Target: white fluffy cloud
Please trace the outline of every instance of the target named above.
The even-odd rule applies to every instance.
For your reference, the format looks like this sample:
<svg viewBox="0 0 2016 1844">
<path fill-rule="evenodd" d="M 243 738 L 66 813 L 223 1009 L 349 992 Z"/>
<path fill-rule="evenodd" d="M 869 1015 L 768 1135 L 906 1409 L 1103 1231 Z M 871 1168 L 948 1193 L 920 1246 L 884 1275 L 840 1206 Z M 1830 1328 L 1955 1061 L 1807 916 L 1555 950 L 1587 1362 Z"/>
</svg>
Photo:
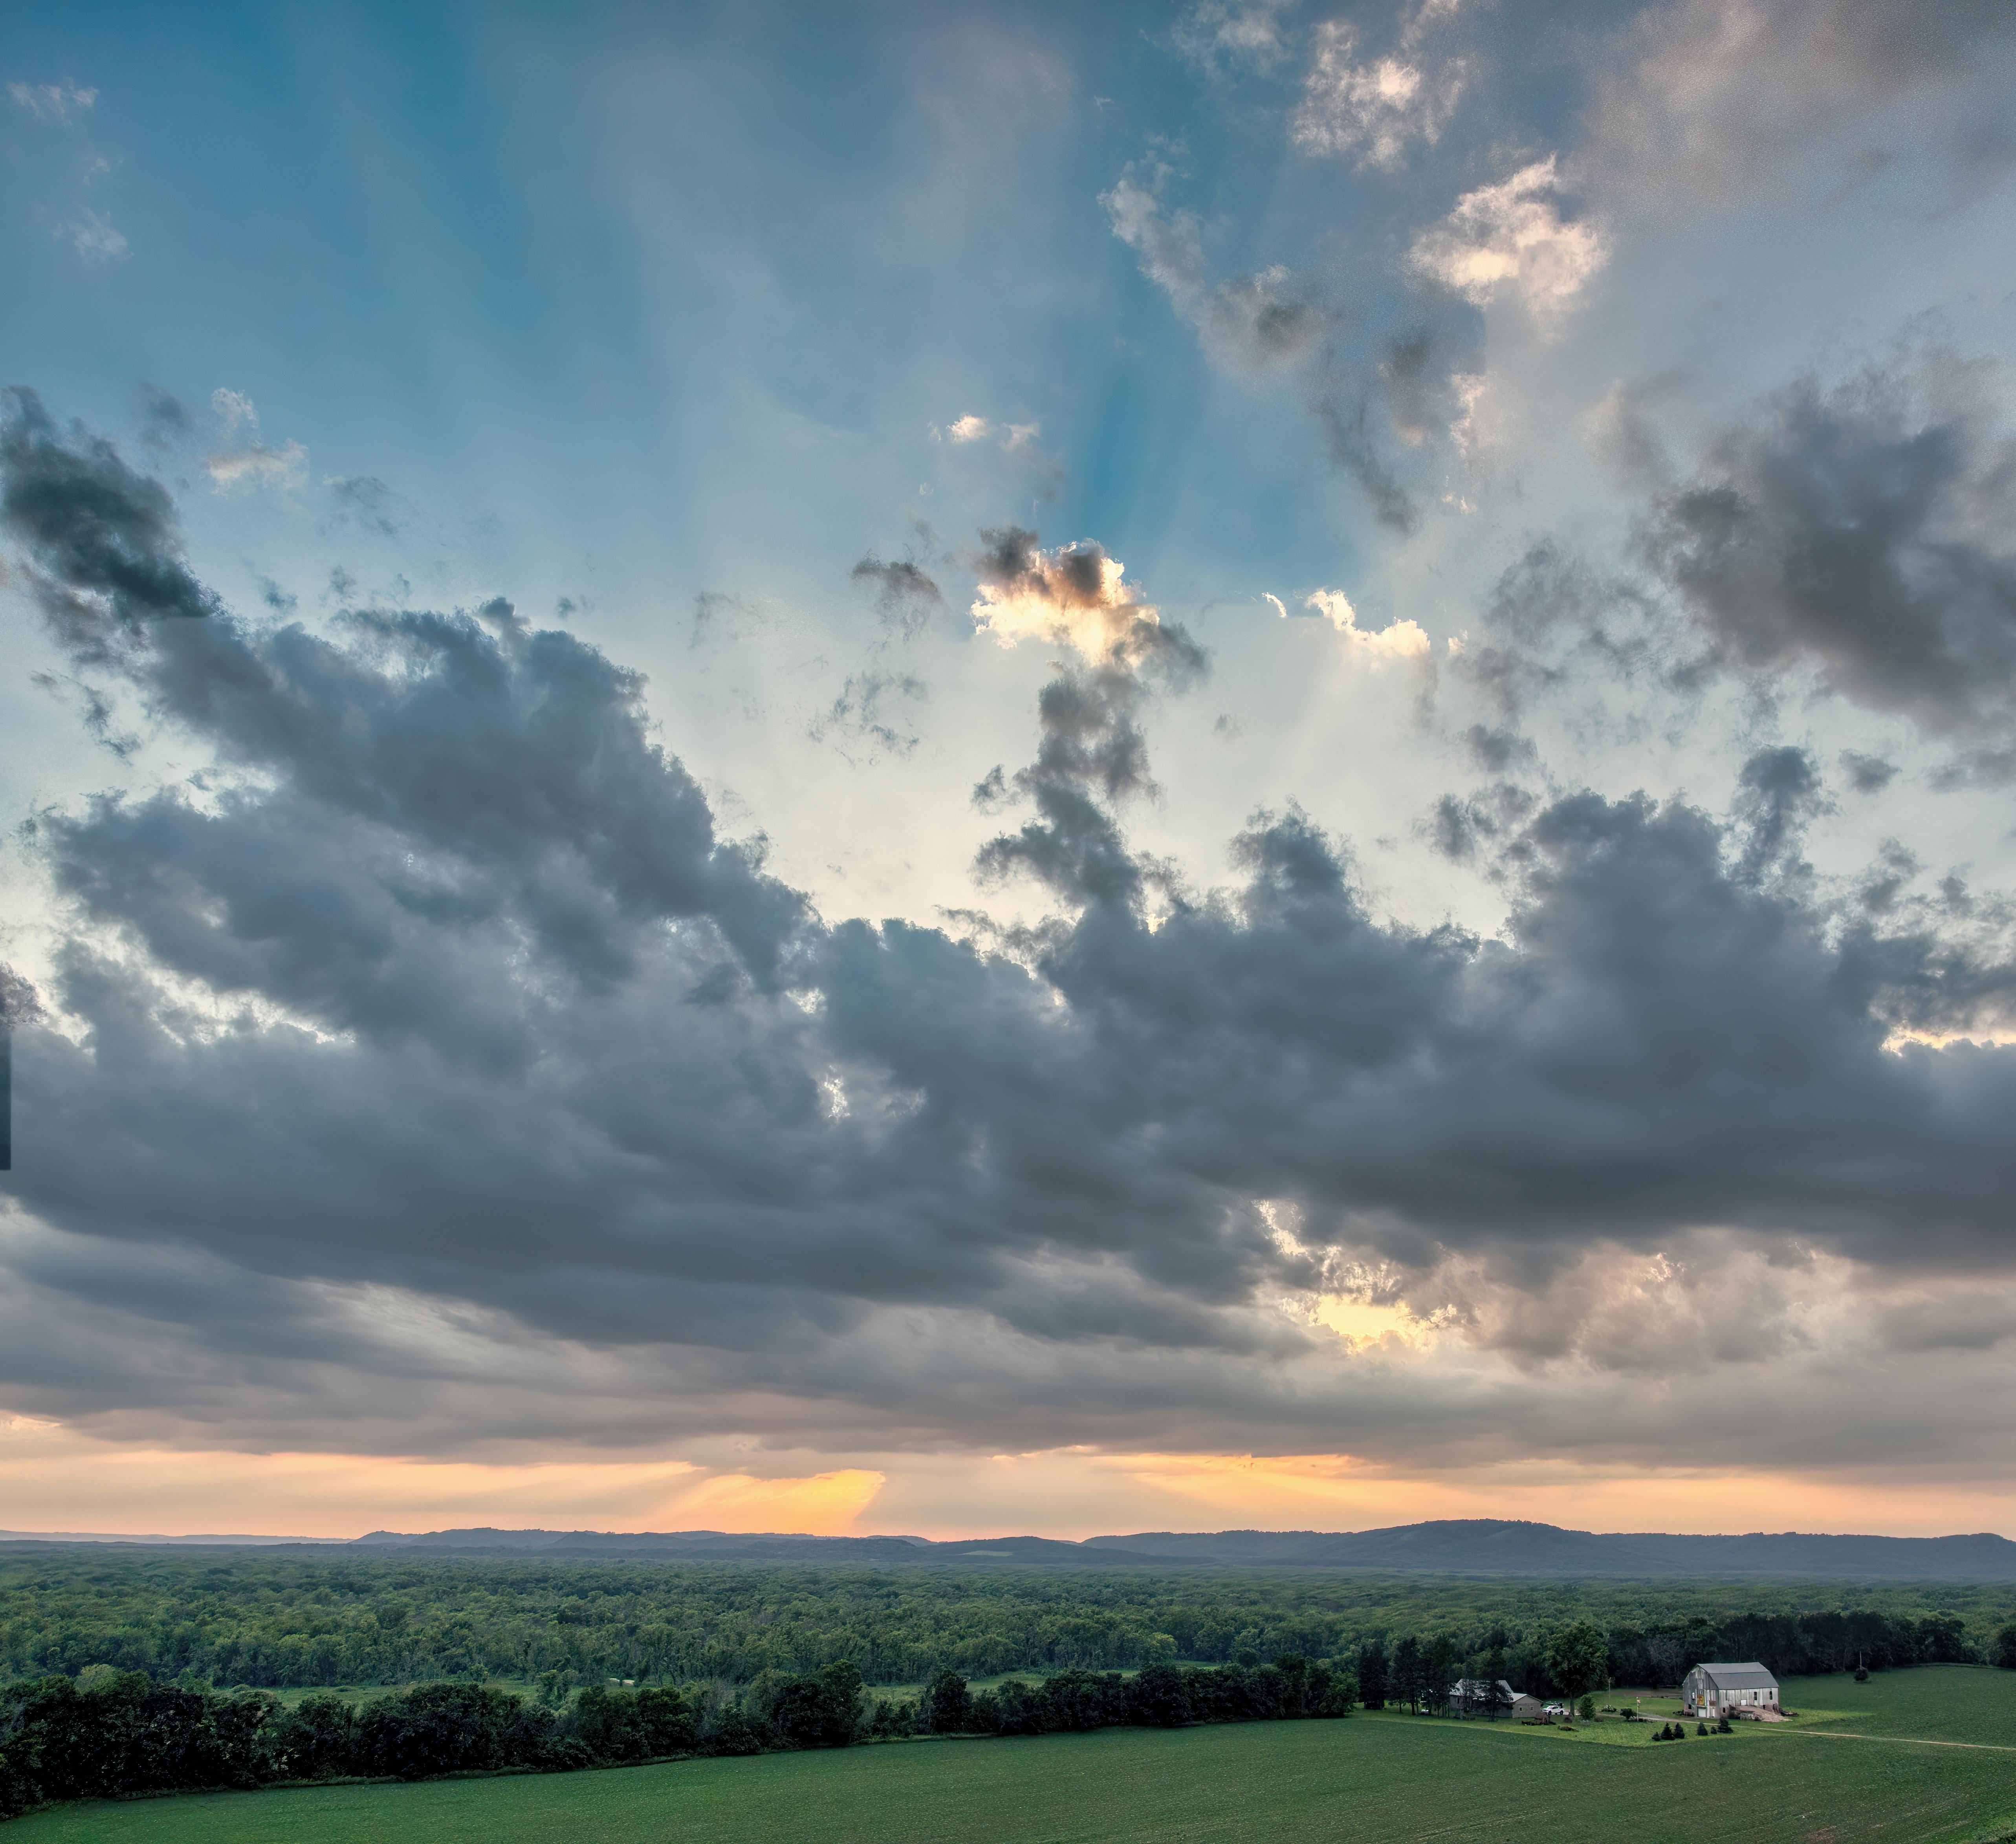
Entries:
<svg viewBox="0 0 2016 1844">
<path fill-rule="evenodd" d="M 1319 589 L 1306 597 L 1304 606 L 1330 620 L 1345 642 L 1351 656 L 1373 667 L 1427 657 L 1431 645 L 1427 634 L 1412 619 L 1396 619 L 1383 629 L 1367 630 L 1358 626 L 1356 610 L 1342 591 Z"/>
<path fill-rule="evenodd" d="M 1452 59 L 1435 64 L 1402 54 L 1356 62 L 1357 33 L 1348 21 L 1331 21 L 1318 27 L 1312 60 L 1305 78 L 1301 99 L 1291 120 L 1291 136 L 1296 147 L 1314 156 L 1355 156 L 1358 166 L 1394 171 L 1404 164 L 1410 143 L 1434 144 L 1463 93 L 1467 73 L 1461 59 Z"/>
<path fill-rule="evenodd" d="M 1591 221 L 1566 220 L 1561 214 L 1557 156 L 1524 167 L 1505 181 L 1463 194 L 1446 219 L 1420 233 L 1411 247 L 1413 268 L 1478 305 L 1486 305 L 1507 294 L 1517 297 L 1543 328 L 1553 328 L 1607 260 L 1608 244 L 1601 228 Z"/>
<path fill-rule="evenodd" d="M 1125 581 L 1125 566 L 1095 543 L 1079 543 L 1046 552 L 1029 542 L 1001 545 L 990 555 L 971 610 L 977 627 L 1006 647 L 1030 639 L 1068 645 L 1089 659 L 1100 660 L 1126 644 L 1139 627 L 1159 625 L 1159 611 L 1141 598 L 1137 587 Z M 1008 539 L 1028 539 L 1028 534 L 1010 533 Z"/>
</svg>

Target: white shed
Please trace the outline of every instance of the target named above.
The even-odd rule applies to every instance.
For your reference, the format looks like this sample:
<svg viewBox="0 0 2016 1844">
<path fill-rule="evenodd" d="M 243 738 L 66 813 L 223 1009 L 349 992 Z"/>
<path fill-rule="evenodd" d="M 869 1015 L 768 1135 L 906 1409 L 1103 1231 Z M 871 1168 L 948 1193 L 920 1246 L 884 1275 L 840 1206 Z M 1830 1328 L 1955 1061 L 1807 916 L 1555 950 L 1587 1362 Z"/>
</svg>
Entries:
<svg viewBox="0 0 2016 1844">
<path fill-rule="evenodd" d="M 1700 1718 L 1755 1715 L 1778 1709 L 1780 1690 L 1777 1678 L 1759 1662 L 1717 1662 L 1700 1664 L 1688 1673 L 1682 1686 L 1685 1714 Z"/>
</svg>

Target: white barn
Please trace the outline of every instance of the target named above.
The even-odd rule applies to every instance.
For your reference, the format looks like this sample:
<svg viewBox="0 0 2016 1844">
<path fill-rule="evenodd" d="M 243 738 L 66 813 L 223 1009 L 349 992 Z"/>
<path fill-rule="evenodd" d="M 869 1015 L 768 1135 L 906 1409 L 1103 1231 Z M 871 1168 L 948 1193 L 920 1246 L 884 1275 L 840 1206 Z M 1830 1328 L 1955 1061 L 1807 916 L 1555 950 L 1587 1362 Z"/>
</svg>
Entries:
<svg viewBox="0 0 2016 1844">
<path fill-rule="evenodd" d="M 1779 1685 L 1774 1676 L 1758 1662 L 1711 1662 L 1698 1665 L 1688 1673 L 1682 1686 L 1685 1714 L 1700 1718 L 1716 1718 L 1724 1716 L 1760 1716 L 1766 1709 L 1776 1713 L 1779 1705 Z"/>
</svg>

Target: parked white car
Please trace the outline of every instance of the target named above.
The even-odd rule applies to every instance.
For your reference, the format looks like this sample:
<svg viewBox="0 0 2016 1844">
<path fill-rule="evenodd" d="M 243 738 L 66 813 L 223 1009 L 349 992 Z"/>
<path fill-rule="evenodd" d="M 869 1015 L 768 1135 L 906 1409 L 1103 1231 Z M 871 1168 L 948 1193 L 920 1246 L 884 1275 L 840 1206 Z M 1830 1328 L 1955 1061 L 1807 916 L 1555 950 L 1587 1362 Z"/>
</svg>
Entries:
<svg viewBox="0 0 2016 1844">
<path fill-rule="evenodd" d="M 1569 1708 L 1566 1704 L 1557 1702 L 1545 1704 L 1543 1714 L 1550 1716 L 1566 1716 L 1571 1713 Z"/>
</svg>

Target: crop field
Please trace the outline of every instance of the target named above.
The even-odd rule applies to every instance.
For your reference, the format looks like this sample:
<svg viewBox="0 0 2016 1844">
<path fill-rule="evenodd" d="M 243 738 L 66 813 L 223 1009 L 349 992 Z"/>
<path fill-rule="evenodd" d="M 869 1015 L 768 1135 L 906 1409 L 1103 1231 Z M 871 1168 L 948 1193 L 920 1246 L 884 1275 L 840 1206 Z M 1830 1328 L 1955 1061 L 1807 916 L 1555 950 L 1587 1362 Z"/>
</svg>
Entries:
<svg viewBox="0 0 2016 1844">
<path fill-rule="evenodd" d="M 1982 1668 L 1928 1667 L 1880 1676 L 1863 1687 L 1841 1677 L 1787 1682 L 1786 1700 L 1802 1719 L 1779 1728 L 1741 1724 L 1736 1734 L 1654 1744 L 1649 1727 L 1611 1721 L 1574 1733 L 1381 1714 L 1352 1719 L 993 1741 L 929 1742 L 557 1775 L 321 1788 L 82 1806 L 30 1817 L 6 1828 L 5 1844 L 375 1844 L 394 1838 L 438 1844 L 534 1844 L 583 1838 L 602 1844 L 752 1844 L 817 1837 L 823 1844 L 1150 1844 L 1314 1839 L 1450 1844 L 1697 1844 L 1721 1838 L 1777 1844 L 1895 1844 L 1998 1836 L 2016 1828 L 2016 1674 Z M 1647 1696 L 1647 1713 L 1663 1720 L 1672 1704 Z"/>
</svg>

